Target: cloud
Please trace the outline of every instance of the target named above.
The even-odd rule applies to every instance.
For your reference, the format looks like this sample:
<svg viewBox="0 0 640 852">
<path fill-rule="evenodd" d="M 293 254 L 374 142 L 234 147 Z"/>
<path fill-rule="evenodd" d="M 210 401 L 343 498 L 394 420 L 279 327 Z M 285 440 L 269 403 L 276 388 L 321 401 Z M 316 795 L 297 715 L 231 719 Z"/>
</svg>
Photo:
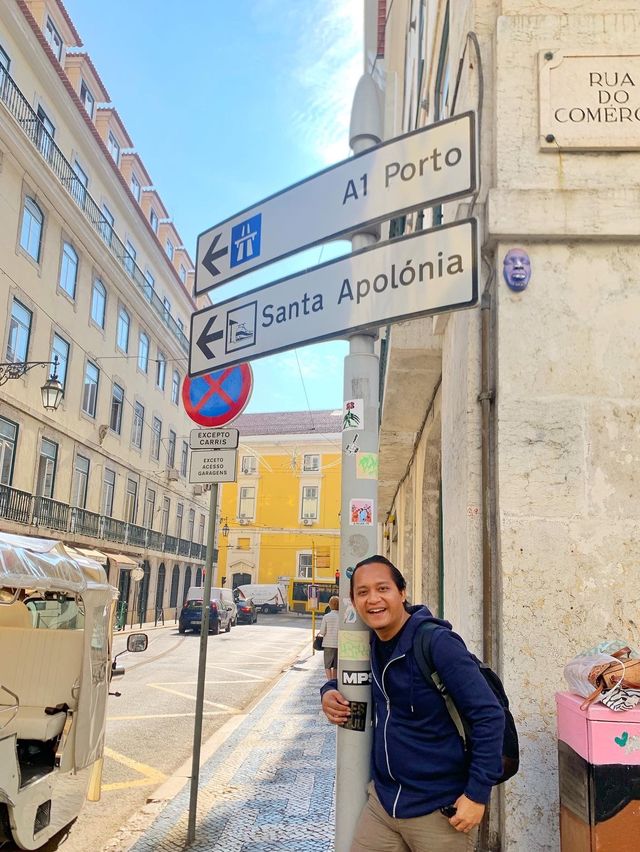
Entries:
<svg viewBox="0 0 640 852">
<path fill-rule="evenodd" d="M 295 84 L 296 96 L 291 115 L 292 136 L 319 161 L 320 166 L 329 165 L 349 156 L 348 135 L 352 98 L 363 66 L 363 13 L 362 0 L 307 0 L 303 3 L 277 4 L 269 0 L 260 5 L 260 16 L 273 15 L 281 31 L 281 36 L 290 47 L 282 61 L 281 71 Z"/>
</svg>

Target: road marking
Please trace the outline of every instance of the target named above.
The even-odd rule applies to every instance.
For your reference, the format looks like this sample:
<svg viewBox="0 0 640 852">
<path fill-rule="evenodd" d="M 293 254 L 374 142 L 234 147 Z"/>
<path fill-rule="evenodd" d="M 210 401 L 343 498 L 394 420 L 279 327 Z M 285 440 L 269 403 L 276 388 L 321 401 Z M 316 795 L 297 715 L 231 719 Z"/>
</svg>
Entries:
<svg viewBox="0 0 640 852">
<path fill-rule="evenodd" d="M 129 781 L 111 783 L 102 785 L 102 790 L 106 791 L 153 785 L 157 785 L 166 780 L 167 776 L 159 770 L 142 763 L 135 761 L 128 757 L 118 753 L 109 748 L 104 747 L 104 755 L 138 773 L 143 777 Z"/>
<path fill-rule="evenodd" d="M 213 665 L 206 668 L 214 668 L 218 670 L 241 675 L 248 675 L 251 682 L 263 681 L 266 679 L 260 676 L 241 670 L 233 669 L 218 665 Z M 216 683 L 242 683 L 242 680 L 232 681 L 224 681 L 216 680 Z"/>
<path fill-rule="evenodd" d="M 188 694 L 178 690 L 172 689 L 162 683 L 151 683 L 146 685 L 171 694 L 174 694 L 195 701 L 197 696 Z M 216 707 L 229 713 L 239 713 L 243 711 L 236 708 L 217 702 L 212 701 L 207 699 L 203 699 L 204 703 Z M 197 685 L 196 681 L 185 682 L 177 685 Z"/>
<path fill-rule="evenodd" d="M 192 718 L 196 715 L 193 711 L 189 713 L 157 714 L 133 715 L 111 716 L 107 716 L 107 721 L 142 720 L 160 718 L 181 718 L 185 717 Z M 226 711 L 217 710 L 219 711 L 203 711 L 203 715 L 207 716 L 228 715 Z"/>
</svg>

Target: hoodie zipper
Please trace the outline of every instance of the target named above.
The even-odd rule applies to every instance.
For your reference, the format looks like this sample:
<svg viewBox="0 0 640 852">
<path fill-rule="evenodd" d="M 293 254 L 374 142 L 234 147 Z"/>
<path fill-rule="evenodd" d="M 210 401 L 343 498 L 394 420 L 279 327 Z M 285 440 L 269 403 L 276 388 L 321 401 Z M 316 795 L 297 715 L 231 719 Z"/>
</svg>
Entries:
<svg viewBox="0 0 640 852">
<path fill-rule="evenodd" d="M 391 707 L 389 698 L 384 687 L 384 677 L 388 668 L 392 663 L 404 658 L 407 654 L 403 654 L 390 660 L 383 669 L 381 677 L 381 682 L 380 684 L 372 671 L 373 677 L 384 696 L 386 703 L 387 712 L 384 725 L 383 738 L 384 740 L 385 754 L 388 772 L 393 781 L 398 784 L 398 791 L 394 800 L 392 811 L 392 816 L 396 818 L 396 808 L 402 789 L 402 785 L 397 780 L 391 771 L 387 739 L 387 727 L 390 716 Z"/>
</svg>

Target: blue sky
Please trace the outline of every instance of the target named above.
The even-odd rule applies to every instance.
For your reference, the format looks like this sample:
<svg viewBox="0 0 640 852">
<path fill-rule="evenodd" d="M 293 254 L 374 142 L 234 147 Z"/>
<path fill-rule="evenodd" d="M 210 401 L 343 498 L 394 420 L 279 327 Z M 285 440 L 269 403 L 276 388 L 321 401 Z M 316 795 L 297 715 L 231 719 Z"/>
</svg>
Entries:
<svg viewBox="0 0 640 852">
<path fill-rule="evenodd" d="M 197 234 L 261 199 L 349 155 L 348 128 L 352 95 L 362 69 L 362 0 L 184 0 L 179 4 L 149 0 L 65 0 L 65 5 L 194 261 Z M 337 341 L 308 347 L 253 362 L 255 387 L 248 411 L 266 411 L 340 407 L 342 402 L 342 362 L 348 344 Z M 215 292 L 221 299 L 327 259 L 349 248 L 344 243 L 318 248 L 259 271 Z"/>
</svg>

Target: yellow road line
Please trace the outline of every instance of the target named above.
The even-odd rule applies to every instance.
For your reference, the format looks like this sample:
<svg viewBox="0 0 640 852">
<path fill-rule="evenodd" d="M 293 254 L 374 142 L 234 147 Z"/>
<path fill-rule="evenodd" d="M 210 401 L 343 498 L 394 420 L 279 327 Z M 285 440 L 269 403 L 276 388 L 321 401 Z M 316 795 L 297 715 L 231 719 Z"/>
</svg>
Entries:
<svg viewBox="0 0 640 852">
<path fill-rule="evenodd" d="M 111 759 L 140 774 L 143 777 L 129 781 L 118 782 L 102 785 L 102 790 L 105 791 L 152 785 L 157 785 L 166 780 L 167 776 L 159 770 L 137 761 L 135 761 L 125 755 L 120 754 L 105 746 L 104 754 Z"/>
<path fill-rule="evenodd" d="M 151 683 L 146 685 L 171 694 L 173 694 L 195 701 L 197 696 L 185 693 L 178 690 L 172 689 L 159 683 Z M 218 702 L 211 701 L 207 699 L 203 699 L 204 703 L 213 706 L 231 713 L 240 713 L 240 710 Z"/>
</svg>

